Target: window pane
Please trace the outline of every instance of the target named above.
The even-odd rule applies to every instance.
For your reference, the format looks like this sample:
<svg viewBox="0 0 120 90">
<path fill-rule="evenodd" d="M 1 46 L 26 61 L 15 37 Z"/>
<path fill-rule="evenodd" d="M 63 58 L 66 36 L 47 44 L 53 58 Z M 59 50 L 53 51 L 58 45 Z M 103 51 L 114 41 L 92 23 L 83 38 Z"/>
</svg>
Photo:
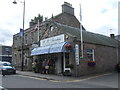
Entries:
<svg viewBox="0 0 120 90">
<path fill-rule="evenodd" d="M 87 49 L 87 57 L 89 61 L 94 61 L 94 50 L 92 49 Z"/>
</svg>

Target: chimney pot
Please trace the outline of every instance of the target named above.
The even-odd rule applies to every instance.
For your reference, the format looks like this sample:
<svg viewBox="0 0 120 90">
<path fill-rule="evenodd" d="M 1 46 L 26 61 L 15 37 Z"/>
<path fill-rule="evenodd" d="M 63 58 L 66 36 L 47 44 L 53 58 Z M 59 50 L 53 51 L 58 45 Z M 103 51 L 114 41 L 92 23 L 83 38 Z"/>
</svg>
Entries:
<svg viewBox="0 0 120 90">
<path fill-rule="evenodd" d="M 114 34 L 110 34 L 111 39 L 112 38 L 115 38 L 115 35 Z"/>
</svg>

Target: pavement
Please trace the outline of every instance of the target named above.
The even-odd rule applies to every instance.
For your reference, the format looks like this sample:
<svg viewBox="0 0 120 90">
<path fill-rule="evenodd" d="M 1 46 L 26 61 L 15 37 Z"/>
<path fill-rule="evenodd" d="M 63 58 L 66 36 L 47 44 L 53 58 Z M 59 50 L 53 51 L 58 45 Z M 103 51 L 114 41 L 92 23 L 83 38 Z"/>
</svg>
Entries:
<svg viewBox="0 0 120 90">
<path fill-rule="evenodd" d="M 31 71 L 17 71 L 16 73 L 20 75 L 32 77 L 35 77 L 49 80 L 63 81 L 73 80 L 78 79 L 76 77 L 68 76 L 59 75 L 47 74 L 35 73 Z"/>
<path fill-rule="evenodd" d="M 81 81 L 91 79 L 103 76 L 112 74 L 114 72 L 108 72 L 104 73 L 96 74 L 87 75 L 78 77 L 69 76 L 57 75 L 47 74 L 35 73 L 31 71 L 17 71 L 16 74 L 19 75 L 31 77 L 44 79 L 48 80 L 59 81 L 64 81 L 68 82 Z"/>
</svg>

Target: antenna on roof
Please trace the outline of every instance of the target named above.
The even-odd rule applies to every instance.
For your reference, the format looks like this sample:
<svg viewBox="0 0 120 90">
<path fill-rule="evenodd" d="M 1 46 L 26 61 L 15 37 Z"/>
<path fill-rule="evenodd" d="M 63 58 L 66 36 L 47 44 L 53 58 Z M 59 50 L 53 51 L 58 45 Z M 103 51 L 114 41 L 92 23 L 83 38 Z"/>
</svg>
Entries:
<svg viewBox="0 0 120 90">
<path fill-rule="evenodd" d="M 52 19 L 54 17 L 52 13 Z"/>
<path fill-rule="evenodd" d="M 111 38 L 115 38 L 115 36 L 113 32 L 112 33 L 112 29 L 110 29 L 110 36 Z"/>
<path fill-rule="evenodd" d="M 110 30 L 110 34 L 112 34 L 112 29 L 108 29 Z"/>
</svg>

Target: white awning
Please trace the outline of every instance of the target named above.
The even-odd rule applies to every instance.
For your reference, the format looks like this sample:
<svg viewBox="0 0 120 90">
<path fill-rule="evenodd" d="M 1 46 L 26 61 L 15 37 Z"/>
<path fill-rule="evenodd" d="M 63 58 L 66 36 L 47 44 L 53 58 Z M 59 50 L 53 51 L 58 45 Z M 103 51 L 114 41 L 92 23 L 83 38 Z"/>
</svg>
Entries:
<svg viewBox="0 0 120 90">
<path fill-rule="evenodd" d="M 63 52 L 67 52 L 67 51 L 65 47 L 66 44 L 68 44 L 68 42 L 64 42 L 62 43 L 54 44 L 46 46 L 38 47 L 39 48 L 34 48 L 31 52 L 31 56 L 36 55 L 46 54 L 51 53 L 56 53 Z"/>
<path fill-rule="evenodd" d="M 49 53 L 49 50 L 50 46 L 44 46 L 46 47 L 42 47 L 34 48 L 31 52 L 32 57 L 33 55 L 37 55 Z"/>
<path fill-rule="evenodd" d="M 49 53 L 54 53 L 65 52 L 65 49 L 63 49 L 66 42 L 62 42 L 64 43 L 55 44 L 51 45 Z"/>
</svg>

